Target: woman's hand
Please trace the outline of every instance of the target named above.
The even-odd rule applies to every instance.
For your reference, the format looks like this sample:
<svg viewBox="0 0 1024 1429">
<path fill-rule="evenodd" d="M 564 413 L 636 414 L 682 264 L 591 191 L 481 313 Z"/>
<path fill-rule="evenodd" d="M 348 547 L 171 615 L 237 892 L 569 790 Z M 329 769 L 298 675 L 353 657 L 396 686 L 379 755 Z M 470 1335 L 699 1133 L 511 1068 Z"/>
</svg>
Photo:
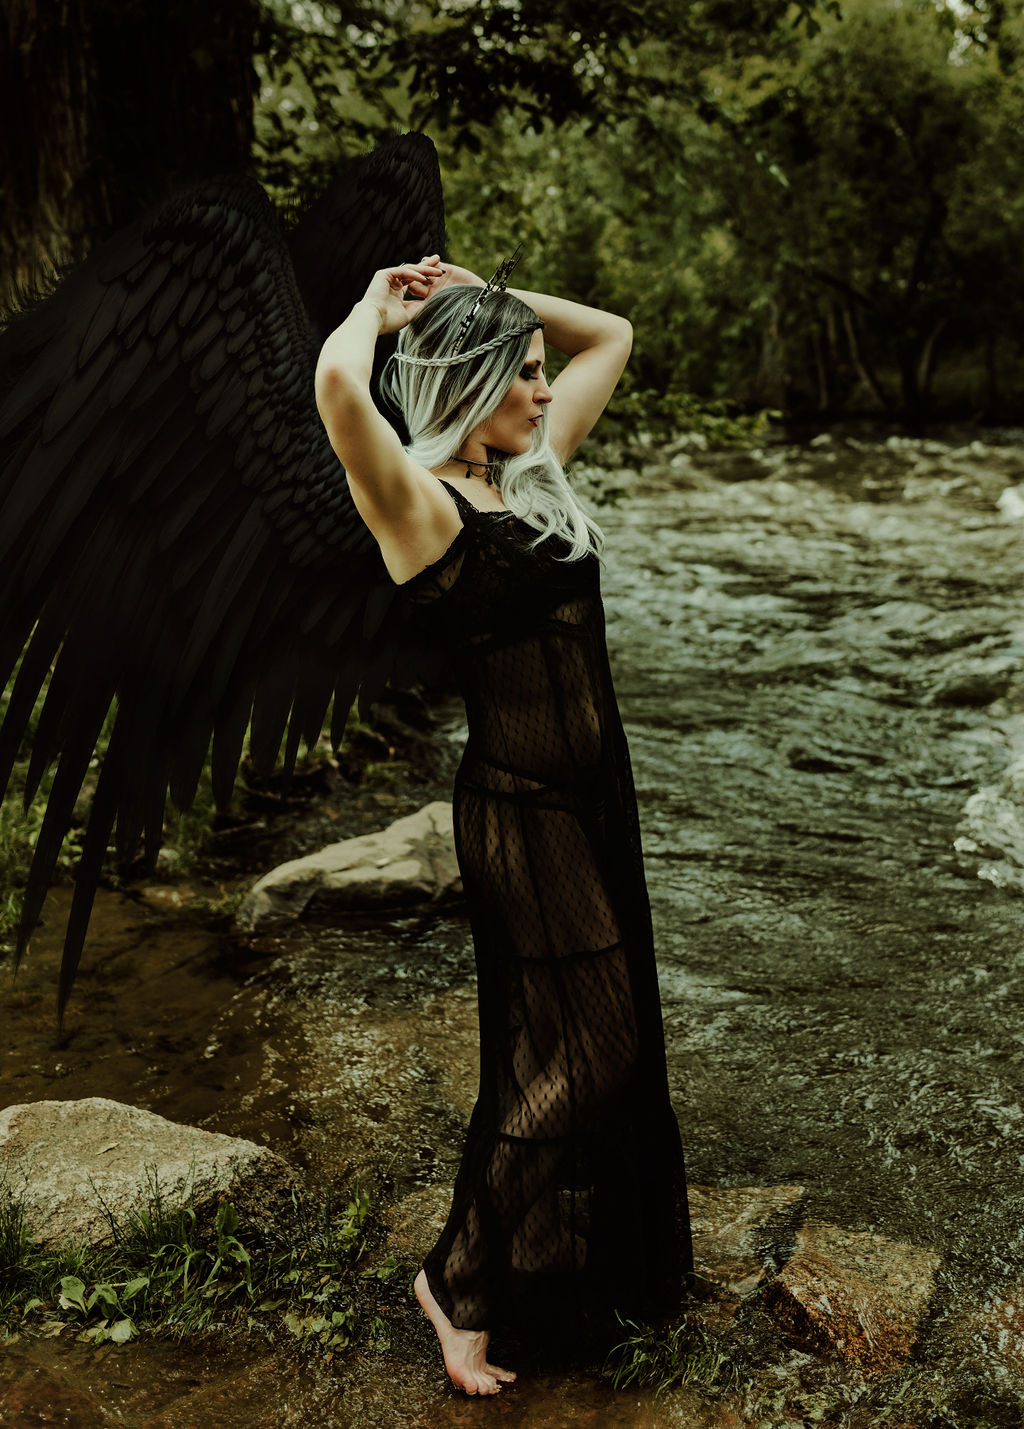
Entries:
<svg viewBox="0 0 1024 1429">
<path fill-rule="evenodd" d="M 402 264 L 376 271 L 361 301 L 376 307 L 380 320 L 380 333 L 396 332 L 408 324 L 445 275 L 445 270 L 440 266 L 439 255 L 431 255 L 421 260 L 419 264 Z M 416 294 L 416 300 L 410 300 L 405 297 L 406 289 Z"/>
<path fill-rule="evenodd" d="M 425 301 L 445 287 L 453 285 L 464 284 L 481 287 L 485 286 L 484 281 L 468 269 L 449 263 L 440 268 L 440 276 L 435 276 L 430 284 L 414 283 L 410 284 L 410 292 Z M 436 255 L 422 259 L 423 264 L 438 260 Z"/>
</svg>

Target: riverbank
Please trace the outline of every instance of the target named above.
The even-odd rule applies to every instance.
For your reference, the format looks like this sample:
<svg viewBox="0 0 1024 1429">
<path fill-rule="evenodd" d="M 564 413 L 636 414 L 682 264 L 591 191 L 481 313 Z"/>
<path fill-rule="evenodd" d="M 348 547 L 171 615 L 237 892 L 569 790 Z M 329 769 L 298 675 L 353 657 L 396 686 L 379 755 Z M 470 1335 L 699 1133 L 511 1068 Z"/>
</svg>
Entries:
<svg viewBox="0 0 1024 1429">
<path fill-rule="evenodd" d="M 798 1225 L 824 1224 L 925 1249 L 940 1258 L 936 1290 L 908 1371 L 883 1389 L 908 1424 L 998 1426 L 1020 1423 L 1016 1373 L 984 1326 L 985 1306 L 1010 1298 L 1024 1278 L 1020 1181 L 1024 1156 L 1021 907 L 1012 890 L 983 875 L 993 860 L 956 849 L 967 800 L 997 781 L 1024 745 L 1021 524 L 1004 494 L 1024 478 L 1024 443 L 1005 433 L 999 443 L 826 437 L 806 446 L 711 454 L 682 441 L 639 474 L 610 474 L 625 498 L 603 515 L 611 549 L 604 579 L 612 659 L 637 780 L 661 972 L 672 1089 L 693 1181 L 712 1186 L 803 1186 L 798 1223 L 764 1250 L 777 1268 L 792 1254 Z M 57 907 L 2 1008 L 11 1041 L 0 1068 L 3 1101 L 107 1095 L 204 1127 L 270 1144 L 319 1186 L 365 1184 L 383 1207 L 451 1182 L 475 1085 L 475 995 L 468 932 L 462 915 L 327 928 L 301 923 L 288 933 L 244 943 L 210 912 L 236 895 L 234 875 L 207 887 L 198 875 L 171 900 L 136 889 L 104 896 L 61 1043 L 52 1036 Z M 759 1398 L 678 1391 L 663 1404 L 612 1390 L 592 1365 L 562 1378 L 540 1366 L 499 1406 L 469 1405 L 447 1396 L 433 1347 L 410 1307 L 403 1345 L 289 1372 L 279 1351 L 254 1344 L 205 1350 L 188 1396 L 176 1393 L 191 1351 L 126 1346 L 117 1383 L 153 1376 L 139 1423 L 268 1426 L 267 1394 L 291 1393 L 306 1421 L 331 1426 L 453 1425 L 482 1414 L 525 1425 L 878 1423 L 882 1391 L 851 1374 L 833 1354 L 769 1327 L 755 1297 L 736 1331 L 738 1351 L 760 1362 Z M 390 819 L 444 793 L 459 750 L 456 716 L 433 739 L 439 763 L 410 800 L 404 787 L 366 789 L 357 821 L 329 788 L 275 858 Z M 7 1362 L 46 1386 L 79 1352 L 25 1341 Z M 81 1380 L 113 1423 L 112 1369 Z M 227 1383 L 240 1407 L 223 1419 Z"/>
</svg>

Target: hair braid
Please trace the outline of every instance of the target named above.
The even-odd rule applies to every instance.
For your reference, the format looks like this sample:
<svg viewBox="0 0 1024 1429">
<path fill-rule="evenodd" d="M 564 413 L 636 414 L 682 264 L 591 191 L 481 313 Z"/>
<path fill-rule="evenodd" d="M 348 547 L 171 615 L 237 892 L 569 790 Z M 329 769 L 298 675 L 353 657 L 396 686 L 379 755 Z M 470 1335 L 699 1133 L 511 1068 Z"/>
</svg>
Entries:
<svg viewBox="0 0 1024 1429">
<path fill-rule="evenodd" d="M 475 347 L 452 356 L 426 357 L 415 356 L 399 350 L 394 353 L 395 360 L 416 366 L 435 368 L 461 364 L 496 348 L 514 338 L 543 327 L 543 323 L 538 320 L 534 322 L 501 334 Z"/>
</svg>

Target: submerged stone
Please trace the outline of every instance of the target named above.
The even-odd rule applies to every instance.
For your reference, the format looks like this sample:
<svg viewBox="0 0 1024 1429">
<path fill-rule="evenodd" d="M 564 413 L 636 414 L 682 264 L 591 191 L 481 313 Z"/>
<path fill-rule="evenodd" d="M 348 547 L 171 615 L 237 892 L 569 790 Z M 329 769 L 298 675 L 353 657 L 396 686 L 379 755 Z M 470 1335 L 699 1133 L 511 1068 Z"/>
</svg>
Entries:
<svg viewBox="0 0 1024 1429">
<path fill-rule="evenodd" d="M 0 1112 L 0 1185 L 23 1206 L 28 1230 L 43 1245 L 63 1241 L 99 1245 L 112 1240 L 115 1225 L 127 1228 L 143 1213 L 152 1213 L 158 1201 L 169 1210 L 186 1203 L 198 1207 L 220 1200 L 231 1200 L 244 1224 L 269 1225 L 294 1186 L 294 1174 L 286 1162 L 270 1150 L 252 1142 L 172 1122 L 149 1111 L 104 1098 L 87 1098 L 75 1101 L 43 1101 L 11 1106 Z"/>
<path fill-rule="evenodd" d="M 452 1203 L 453 1187 L 450 1182 L 418 1189 L 384 1212 L 384 1219 L 389 1228 L 387 1251 L 398 1258 L 421 1262 L 441 1234 Z"/>
<path fill-rule="evenodd" d="M 990 1298 L 977 1310 L 965 1318 L 967 1337 L 990 1364 L 994 1365 L 1002 1378 L 1011 1380 L 1018 1389 L 1024 1389 L 1024 1278 Z"/>
<path fill-rule="evenodd" d="M 967 800 L 955 849 L 967 866 L 976 869 L 978 876 L 1011 893 L 1024 893 L 1024 760 L 1018 760 L 1005 771 L 999 783 L 985 786 Z"/>
<path fill-rule="evenodd" d="M 243 901 L 236 917 L 236 926 L 245 933 L 259 932 L 306 915 L 322 916 L 359 910 L 373 910 L 447 901 L 462 892 L 455 852 L 451 804 L 437 800 L 413 814 L 398 820 L 382 831 L 333 843 L 309 856 L 282 864 L 262 877 Z"/>
<path fill-rule="evenodd" d="M 905 1362 L 917 1336 L 919 1323 L 929 1304 L 940 1259 L 937 1253 L 872 1233 L 847 1231 L 832 1225 L 804 1226 L 798 1233 L 793 1255 L 767 1289 L 766 1298 L 784 1324 L 799 1334 L 832 1347 L 845 1363 L 868 1374 L 885 1373 Z"/>
<path fill-rule="evenodd" d="M 760 1247 L 760 1233 L 769 1221 L 796 1205 L 804 1194 L 804 1188 L 792 1184 L 766 1187 L 715 1188 L 706 1186 L 689 1186 L 688 1192 L 696 1274 L 737 1295 L 745 1295 L 755 1289 L 767 1273 L 768 1268 Z"/>
</svg>

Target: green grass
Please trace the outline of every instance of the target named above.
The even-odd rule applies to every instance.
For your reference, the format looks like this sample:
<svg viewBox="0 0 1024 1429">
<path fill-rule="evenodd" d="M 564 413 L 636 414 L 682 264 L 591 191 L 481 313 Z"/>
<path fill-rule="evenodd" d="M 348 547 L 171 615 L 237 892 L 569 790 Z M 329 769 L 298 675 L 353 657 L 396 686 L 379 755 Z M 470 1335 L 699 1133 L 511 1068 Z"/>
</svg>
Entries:
<svg viewBox="0 0 1024 1429">
<path fill-rule="evenodd" d="M 227 1201 L 203 1211 L 190 1200 L 168 1202 L 151 1176 L 145 1201 L 138 1210 L 119 1218 L 106 1208 L 111 1242 L 100 1249 L 70 1245 L 41 1249 L 29 1235 L 22 1206 L 8 1191 L 0 1196 L 0 1338 L 12 1339 L 22 1334 L 72 1337 L 81 1341 L 122 1343 L 145 1333 L 195 1334 L 213 1331 L 243 1331 L 292 1337 L 305 1347 L 332 1354 L 359 1338 L 378 1343 L 386 1336 L 387 1286 L 407 1290 L 414 1268 L 390 1259 L 362 1269 L 370 1218 L 370 1201 L 362 1191 L 339 1203 L 294 1196 L 269 1234 L 242 1227 L 235 1205 Z"/>
<path fill-rule="evenodd" d="M 675 1387 L 691 1386 L 718 1393 L 737 1388 L 741 1385 L 741 1373 L 731 1358 L 726 1346 L 707 1329 L 688 1319 L 671 1331 L 657 1331 L 650 1327 L 619 1317 L 624 1330 L 630 1333 L 609 1352 L 604 1368 L 616 1389 L 635 1388 L 650 1390 L 657 1399 Z"/>
</svg>

